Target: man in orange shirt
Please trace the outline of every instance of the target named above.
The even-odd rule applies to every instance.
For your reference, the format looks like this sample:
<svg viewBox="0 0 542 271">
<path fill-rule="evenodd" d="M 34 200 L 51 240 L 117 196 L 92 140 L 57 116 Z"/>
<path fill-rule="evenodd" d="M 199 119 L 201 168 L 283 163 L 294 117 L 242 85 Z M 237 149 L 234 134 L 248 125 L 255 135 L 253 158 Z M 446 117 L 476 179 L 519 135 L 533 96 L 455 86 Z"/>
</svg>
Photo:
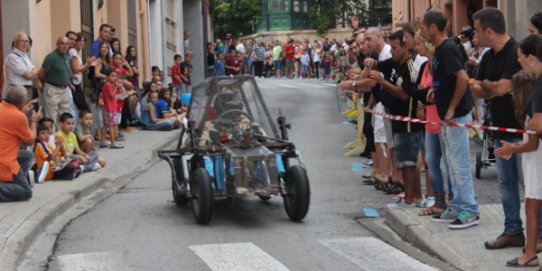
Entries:
<svg viewBox="0 0 542 271">
<path fill-rule="evenodd" d="M 32 190 L 27 178 L 28 171 L 31 167 L 32 153 L 24 150 L 19 150 L 21 143 L 31 145 L 34 143 L 36 135 L 36 122 L 38 121 L 41 109 L 37 112 L 33 111 L 29 128 L 28 121 L 25 115 L 33 109 L 33 101 L 25 103 L 27 95 L 26 88 L 19 86 L 13 86 L 8 88 L 4 100 L 0 104 L 0 138 L 0 149 L 3 155 L 0 156 L 0 202 L 18 201 L 27 200 L 32 197 Z"/>
</svg>

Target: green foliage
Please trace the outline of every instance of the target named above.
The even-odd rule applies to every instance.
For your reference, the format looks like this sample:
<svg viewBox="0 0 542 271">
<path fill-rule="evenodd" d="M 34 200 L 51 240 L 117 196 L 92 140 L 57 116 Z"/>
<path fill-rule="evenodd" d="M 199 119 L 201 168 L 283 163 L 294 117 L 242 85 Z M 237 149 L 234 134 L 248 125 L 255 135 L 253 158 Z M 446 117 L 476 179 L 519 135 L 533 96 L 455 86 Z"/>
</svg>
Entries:
<svg viewBox="0 0 542 271">
<path fill-rule="evenodd" d="M 336 26 L 337 20 L 347 20 L 346 26 L 350 26 L 350 20 L 348 19 L 354 15 L 358 16 L 361 25 L 367 25 L 369 17 L 367 4 L 361 0 L 316 0 L 314 5 L 309 10 L 309 16 L 311 20 L 313 28 L 316 30 L 318 35 L 323 35 L 327 30 Z"/>
<path fill-rule="evenodd" d="M 213 23 L 212 24 L 215 37 L 222 37 L 227 33 L 231 33 L 234 35 L 238 35 L 239 33 L 248 34 L 254 31 L 261 17 L 261 0 L 211 0 L 211 11 Z"/>
</svg>

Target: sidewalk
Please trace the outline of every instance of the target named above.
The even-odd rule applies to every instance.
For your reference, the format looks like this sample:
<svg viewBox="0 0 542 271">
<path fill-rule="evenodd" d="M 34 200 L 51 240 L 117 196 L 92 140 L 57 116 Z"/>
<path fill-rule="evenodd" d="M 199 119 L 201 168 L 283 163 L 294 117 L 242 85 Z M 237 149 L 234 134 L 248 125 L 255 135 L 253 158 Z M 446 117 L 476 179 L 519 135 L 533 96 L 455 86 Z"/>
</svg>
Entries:
<svg viewBox="0 0 542 271">
<path fill-rule="evenodd" d="M 176 143 L 180 132 L 176 130 L 169 132 L 147 131 L 142 130 L 134 133 L 125 133 L 126 141 L 122 142 L 126 147 L 120 150 L 98 149 L 100 156 L 105 158 L 107 162 L 106 167 L 98 171 L 85 173 L 73 181 L 49 181 L 42 184 L 34 184 L 33 197 L 27 202 L 4 203 L 0 204 L 0 270 L 15 270 L 20 260 L 36 237 L 43 230 L 57 217 L 64 213 L 77 202 L 106 184 L 135 171 L 149 162 L 157 156 L 157 150 L 167 148 Z"/>
<path fill-rule="evenodd" d="M 480 205 L 480 224 L 471 228 L 460 230 L 449 230 L 447 223 L 436 223 L 430 221 L 430 216 L 418 216 L 417 214 L 421 209 L 400 209 L 388 210 L 385 220 L 387 225 L 397 232 L 400 236 L 419 248 L 437 256 L 461 270 L 538 270 L 535 268 L 510 268 L 505 266 L 506 262 L 522 254 L 522 248 L 510 248 L 495 250 L 487 250 L 484 246 L 484 242 L 495 238 L 502 233 L 504 220 L 504 216 L 501 204 L 489 204 L 487 205 Z M 524 210 L 522 205 L 521 214 L 524 222 Z"/>
</svg>

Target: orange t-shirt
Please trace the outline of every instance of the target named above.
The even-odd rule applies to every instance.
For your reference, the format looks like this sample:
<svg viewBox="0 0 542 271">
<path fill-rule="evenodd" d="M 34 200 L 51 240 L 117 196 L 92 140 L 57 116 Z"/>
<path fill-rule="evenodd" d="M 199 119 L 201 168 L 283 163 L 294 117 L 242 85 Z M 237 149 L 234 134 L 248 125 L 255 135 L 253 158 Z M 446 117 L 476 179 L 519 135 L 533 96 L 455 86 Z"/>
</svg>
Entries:
<svg viewBox="0 0 542 271">
<path fill-rule="evenodd" d="M 19 172 L 20 166 L 17 161 L 18 151 L 22 142 L 29 142 L 32 138 L 31 130 L 28 125 L 28 118 L 15 106 L 6 102 L 0 102 L 0 150 L 2 150 L 2 155 L 0 155 L 0 181 L 5 181 L 9 182 L 13 180 L 13 175 L 15 175 Z"/>
</svg>

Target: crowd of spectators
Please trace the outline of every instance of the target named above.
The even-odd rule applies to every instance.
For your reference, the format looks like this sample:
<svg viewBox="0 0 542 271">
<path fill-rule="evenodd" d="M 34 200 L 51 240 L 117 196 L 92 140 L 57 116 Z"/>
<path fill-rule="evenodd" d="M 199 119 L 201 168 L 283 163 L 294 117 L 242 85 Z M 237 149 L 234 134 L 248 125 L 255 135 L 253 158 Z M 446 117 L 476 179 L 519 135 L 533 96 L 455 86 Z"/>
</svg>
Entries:
<svg viewBox="0 0 542 271">
<path fill-rule="evenodd" d="M 248 39 L 242 40 L 235 38 L 218 39 L 207 44 L 207 76 L 216 76 L 249 74 L 264 78 L 270 77 L 288 79 L 303 79 L 314 78 L 324 80 L 341 79 L 349 66 L 348 52 L 352 43 L 348 37 L 339 42 L 335 39 L 323 38 L 315 40 L 311 43 L 308 39 L 295 39 L 288 36 L 285 41 L 273 38 L 263 41 L 259 39 Z"/>
<path fill-rule="evenodd" d="M 32 197 L 32 185 L 50 180 L 75 180 L 81 173 L 98 170 L 106 166 L 106 162 L 98 153 L 101 148 L 123 149 L 124 133 L 142 128 L 152 130 L 166 131 L 179 128 L 190 100 L 191 52 L 186 53 L 184 62 L 180 63 L 180 83 L 165 85 L 163 75 L 159 68 L 154 66 L 151 81 L 145 82 L 140 86 L 137 51 L 133 45 L 127 47 L 123 56 L 120 40 L 114 37 L 115 27 L 103 23 L 99 29 L 99 35 L 92 43 L 90 52 L 83 52 L 87 41 L 82 33 L 67 31 L 65 36 L 57 38 L 55 49 L 46 56 L 39 68 L 34 65 L 28 54 L 33 42 L 25 32 L 19 32 L 14 35 L 11 52 L 6 55 L 4 64 L 5 70 L 0 109 L 0 148 L 5 152 L 0 161 L 0 202 L 26 200 Z M 88 81 L 88 87 L 83 87 L 84 81 Z M 82 55 L 89 55 L 85 60 Z"/>
<path fill-rule="evenodd" d="M 542 17 L 540 12 L 531 17 L 528 23 L 530 34 L 519 42 L 507 34 L 504 14 L 498 8 L 485 8 L 473 14 L 472 25 L 465 25 L 457 36 L 450 35 L 449 22 L 442 12 L 430 10 L 419 21 L 399 24 L 396 32 L 386 35 L 377 27 L 360 28 L 355 17 L 352 22 L 353 36 L 342 46 L 347 45 L 345 78 L 338 85 L 355 102 L 356 97 L 362 100 L 361 105 L 374 113 L 366 113 L 362 129 L 367 140 L 363 156 L 372 158 L 367 165 L 372 165 L 373 171 L 363 176 L 363 183 L 394 195 L 396 202 L 388 204 L 387 208 L 420 208 L 419 216 L 429 216 L 432 222 L 447 223 L 450 229 L 464 229 L 480 224 L 480 210 L 473 187 L 469 141 L 470 134 L 486 133 L 478 129 L 471 132 L 468 128 L 450 124 L 468 124 L 477 123 L 512 129 L 526 129 L 541 133 L 542 127 Z M 493 144 L 504 215 L 502 234 L 484 244 L 487 249 L 499 249 L 507 247 L 524 247 L 522 255 L 507 262 L 507 267 L 540 266 L 537 255 L 542 249 L 542 228 L 541 217 L 542 187 L 539 167 L 542 160 L 542 149 L 538 147 L 539 135 L 507 132 L 487 133 Z M 526 235 L 520 215 L 520 183 L 525 183 Z M 382 117 L 383 113 L 432 121 L 424 125 L 415 122 L 394 120 Z M 422 168 L 426 175 L 425 193 L 420 183 Z"/>
</svg>

